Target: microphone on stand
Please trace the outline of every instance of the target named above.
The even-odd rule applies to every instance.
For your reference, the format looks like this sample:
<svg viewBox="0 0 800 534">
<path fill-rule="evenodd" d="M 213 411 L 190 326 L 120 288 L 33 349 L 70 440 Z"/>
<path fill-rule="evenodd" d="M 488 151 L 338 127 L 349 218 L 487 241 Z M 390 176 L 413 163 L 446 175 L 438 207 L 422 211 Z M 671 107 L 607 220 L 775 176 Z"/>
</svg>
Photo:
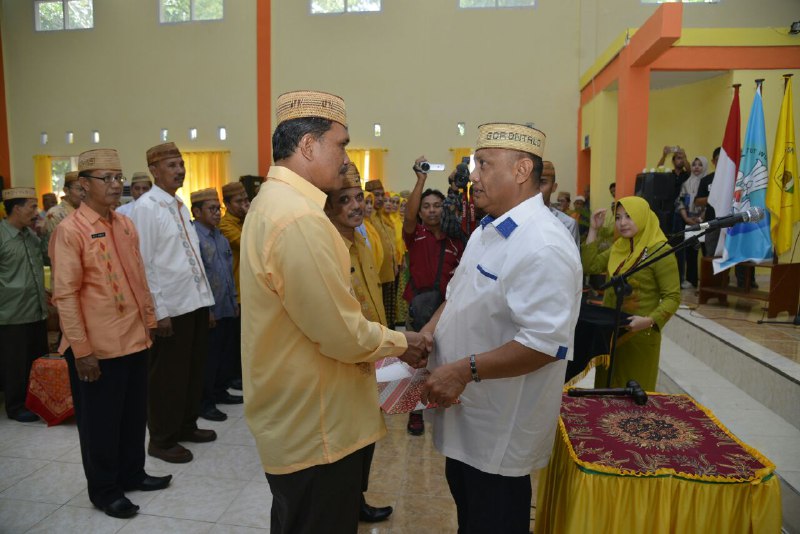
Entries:
<svg viewBox="0 0 800 534">
<path fill-rule="evenodd" d="M 759 207 L 752 207 L 744 211 L 697 224 L 685 227 L 684 232 L 703 231 L 709 229 L 727 228 L 743 222 L 757 222 L 761 220 L 765 217 L 765 211 Z"/>
</svg>

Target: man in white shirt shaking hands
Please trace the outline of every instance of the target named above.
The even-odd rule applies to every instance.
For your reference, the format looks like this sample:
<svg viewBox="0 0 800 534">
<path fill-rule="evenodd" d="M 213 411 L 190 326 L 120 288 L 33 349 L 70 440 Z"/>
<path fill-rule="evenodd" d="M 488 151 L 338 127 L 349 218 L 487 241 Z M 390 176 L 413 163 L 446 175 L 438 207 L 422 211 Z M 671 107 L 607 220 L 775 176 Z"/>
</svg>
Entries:
<svg viewBox="0 0 800 534">
<path fill-rule="evenodd" d="M 569 232 L 548 210 L 539 191 L 545 135 L 530 126 L 498 123 L 480 125 L 471 181 L 475 205 L 488 213 L 470 238 L 460 264 L 447 289 L 446 301 L 420 333 L 434 333 L 434 347 L 428 364 L 432 372 L 423 389 L 423 399 L 444 407 L 427 411 L 425 416 L 434 424 L 434 446 L 446 457 L 446 476 L 458 510 L 459 532 L 528 533 L 531 498 L 530 471 L 546 466 L 554 439 L 567 360 L 571 359 L 574 331 L 579 309 L 582 275 L 579 253 Z"/>
</svg>

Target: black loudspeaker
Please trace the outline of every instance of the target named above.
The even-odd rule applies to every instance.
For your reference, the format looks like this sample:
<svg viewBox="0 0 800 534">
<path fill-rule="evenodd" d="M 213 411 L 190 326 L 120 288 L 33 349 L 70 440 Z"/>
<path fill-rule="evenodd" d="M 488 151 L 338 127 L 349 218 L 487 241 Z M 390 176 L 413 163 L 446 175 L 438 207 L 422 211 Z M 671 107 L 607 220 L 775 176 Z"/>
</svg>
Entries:
<svg viewBox="0 0 800 534">
<path fill-rule="evenodd" d="M 658 216 L 661 229 L 665 234 L 669 234 L 673 232 L 674 203 L 678 194 L 676 190 L 676 177 L 674 173 L 661 173 L 649 172 L 637 174 L 635 185 L 635 196 L 643 198 L 647 200 L 652 210 Z"/>
<path fill-rule="evenodd" d="M 5 178 L 2 176 L 0 176 L 0 194 L 5 188 Z"/>
<path fill-rule="evenodd" d="M 249 200 L 252 201 L 258 192 L 262 183 L 265 181 L 265 177 L 250 175 L 246 175 L 240 177 L 239 181 L 243 184 L 247 193 Z"/>
</svg>

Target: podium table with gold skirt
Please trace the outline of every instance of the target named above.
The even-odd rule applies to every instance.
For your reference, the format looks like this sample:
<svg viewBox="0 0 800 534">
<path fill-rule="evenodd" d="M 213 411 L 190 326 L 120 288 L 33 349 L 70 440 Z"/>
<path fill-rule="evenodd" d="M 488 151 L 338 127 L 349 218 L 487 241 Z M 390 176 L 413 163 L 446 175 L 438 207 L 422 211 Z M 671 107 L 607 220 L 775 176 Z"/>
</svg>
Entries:
<svg viewBox="0 0 800 534">
<path fill-rule="evenodd" d="M 685 395 L 649 394 L 647 405 L 637 406 L 630 398 L 592 397 L 570 397 L 564 394 L 556 440 L 549 465 L 540 473 L 534 533 L 581 534 L 623 532 L 656 534 L 679 533 L 683 534 L 716 532 L 735 533 L 781 533 L 781 505 L 779 481 L 774 474 L 775 466 L 755 449 L 748 447 L 721 425 L 712 413 Z"/>
</svg>

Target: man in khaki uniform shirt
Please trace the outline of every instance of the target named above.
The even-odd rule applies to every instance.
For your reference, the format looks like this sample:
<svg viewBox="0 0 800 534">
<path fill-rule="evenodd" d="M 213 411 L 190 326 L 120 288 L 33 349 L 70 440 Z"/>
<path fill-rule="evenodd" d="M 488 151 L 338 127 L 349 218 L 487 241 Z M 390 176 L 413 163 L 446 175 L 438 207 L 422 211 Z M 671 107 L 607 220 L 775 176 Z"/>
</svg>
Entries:
<svg viewBox="0 0 800 534">
<path fill-rule="evenodd" d="M 274 534 L 301 532 L 356 533 L 365 448 L 385 435 L 386 429 L 379 408 L 372 362 L 394 355 L 413 365 L 424 367 L 432 337 L 414 333 L 399 333 L 366 319 L 350 288 L 350 255 L 339 234 L 323 211 L 327 191 L 339 188 L 347 159 L 345 148 L 349 140 L 343 99 L 326 93 L 303 91 L 283 94 L 277 100 L 277 127 L 273 137 L 274 165 L 252 204 L 244 225 L 241 246 L 240 280 L 242 292 L 242 359 L 246 422 L 255 438 L 273 496 L 270 531 Z"/>
</svg>

